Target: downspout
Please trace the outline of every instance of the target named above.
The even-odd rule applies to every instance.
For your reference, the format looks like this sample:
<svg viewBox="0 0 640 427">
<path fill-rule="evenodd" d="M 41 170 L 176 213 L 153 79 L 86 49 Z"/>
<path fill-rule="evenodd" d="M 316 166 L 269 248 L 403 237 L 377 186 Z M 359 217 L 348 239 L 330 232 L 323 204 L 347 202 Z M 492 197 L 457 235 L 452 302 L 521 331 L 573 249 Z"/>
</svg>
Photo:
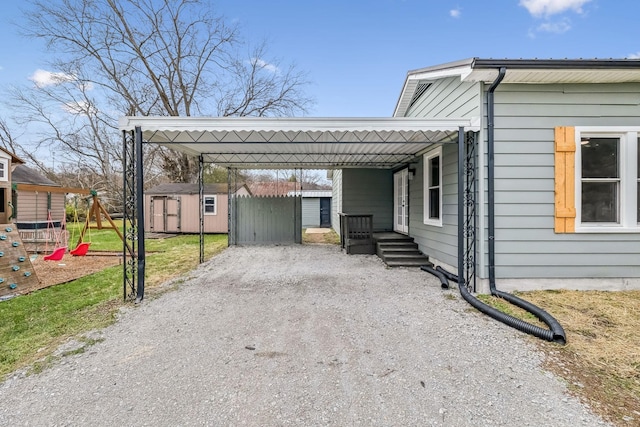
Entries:
<svg viewBox="0 0 640 427">
<path fill-rule="evenodd" d="M 503 79 L 506 73 L 506 67 L 501 67 L 498 76 L 487 91 L 487 131 L 488 169 L 487 173 L 488 229 L 489 271 L 489 282 L 491 295 L 501 298 L 525 310 L 534 315 L 548 326 L 549 330 L 545 329 L 509 315 L 492 307 L 475 297 L 467 288 L 462 277 L 463 267 L 461 246 L 463 242 L 461 221 L 459 217 L 458 246 L 458 263 L 459 277 L 438 266 L 434 269 L 422 267 L 422 270 L 435 276 L 440 279 L 442 288 L 448 288 L 448 280 L 457 282 L 462 297 L 476 309 L 509 326 L 536 337 L 562 344 L 566 344 L 566 336 L 562 327 L 556 319 L 540 308 L 512 294 L 497 290 L 495 282 L 495 214 L 494 181 L 494 92 Z M 459 134 L 459 192 L 463 191 L 461 183 L 462 175 L 460 166 L 463 159 L 461 151 L 465 149 Z M 459 216 L 463 214 L 461 207 L 462 202 L 459 193 L 458 211 Z"/>
<path fill-rule="evenodd" d="M 495 281 L 495 201 L 494 174 L 495 164 L 494 160 L 495 148 L 494 124 L 495 120 L 494 102 L 494 93 L 506 74 L 506 67 L 502 66 L 499 70 L 498 76 L 487 91 L 487 146 L 488 154 L 487 175 L 488 181 L 487 186 L 488 239 L 489 285 L 491 295 L 502 298 L 511 303 L 533 314 L 548 326 L 550 330 L 544 329 L 520 320 L 493 309 L 478 301 L 471 295 L 465 295 L 462 285 L 460 286 L 463 297 L 475 307 L 486 314 L 514 328 L 546 340 L 564 344 L 566 340 L 566 334 L 559 322 L 544 310 L 512 294 L 498 290 Z"/>
<path fill-rule="evenodd" d="M 487 209 L 488 217 L 488 250 L 489 272 L 489 284 L 492 295 L 496 289 L 495 282 L 495 200 L 494 177 L 494 122 L 495 118 L 494 107 L 494 92 L 502 81 L 506 73 L 506 67 L 500 67 L 498 76 L 489 88 L 487 92 L 487 147 L 488 153 L 487 176 L 488 181 L 487 186 L 487 197 L 488 205 Z"/>
</svg>

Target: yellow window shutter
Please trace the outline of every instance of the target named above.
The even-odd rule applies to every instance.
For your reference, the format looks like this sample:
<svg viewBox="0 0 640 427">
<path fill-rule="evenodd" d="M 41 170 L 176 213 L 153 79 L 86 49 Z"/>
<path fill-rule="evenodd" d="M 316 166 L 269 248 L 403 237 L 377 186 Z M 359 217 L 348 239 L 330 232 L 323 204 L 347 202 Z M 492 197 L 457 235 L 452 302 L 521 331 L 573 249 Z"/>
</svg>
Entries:
<svg viewBox="0 0 640 427">
<path fill-rule="evenodd" d="M 555 233 L 571 233 L 575 232 L 575 220 L 576 216 L 575 201 L 575 154 L 576 148 L 574 127 L 555 127 Z"/>
</svg>

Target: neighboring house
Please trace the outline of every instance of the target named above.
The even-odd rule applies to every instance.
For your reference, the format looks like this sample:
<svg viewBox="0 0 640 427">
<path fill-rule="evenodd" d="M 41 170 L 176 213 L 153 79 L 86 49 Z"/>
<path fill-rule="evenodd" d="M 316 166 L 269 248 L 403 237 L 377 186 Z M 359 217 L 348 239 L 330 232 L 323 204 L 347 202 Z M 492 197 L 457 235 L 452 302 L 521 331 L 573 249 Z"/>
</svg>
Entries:
<svg viewBox="0 0 640 427">
<path fill-rule="evenodd" d="M 475 189 L 470 190 L 475 209 L 476 274 L 480 281 L 479 291 L 487 290 L 488 280 L 496 280 L 502 288 L 524 290 L 543 288 L 611 289 L 640 288 L 640 63 L 636 60 L 485 60 L 476 58 L 409 72 L 394 113 L 395 117 L 416 117 L 428 119 L 465 118 L 480 120 L 480 130 L 475 139 Z M 344 169 L 333 172 L 334 229 L 337 212 L 372 213 L 375 230 L 394 230 L 412 237 L 433 262 L 455 270 L 459 260 L 458 200 L 458 143 L 435 144 L 419 153 L 413 161 L 393 169 Z"/>
<path fill-rule="evenodd" d="M 199 210 L 199 193 L 198 184 L 170 183 L 159 185 L 150 189 L 145 192 L 145 231 L 165 233 L 198 233 L 200 229 Z M 204 184 L 204 233 L 228 233 L 228 184 Z M 251 195 L 246 185 L 240 184 L 235 194 L 239 196 Z"/>
<path fill-rule="evenodd" d="M 14 169 L 11 179 L 14 189 L 19 184 L 21 188 L 15 189 L 12 194 L 13 214 L 13 221 L 20 224 L 24 224 L 25 228 L 29 224 L 43 224 L 45 228 L 51 213 L 51 220 L 58 224 L 64 220 L 65 216 L 65 194 L 56 190 L 61 189 L 60 185 L 49 179 L 35 170 L 23 165 L 19 165 Z"/>
<path fill-rule="evenodd" d="M 332 221 L 331 209 L 332 199 L 332 190 L 304 190 L 300 191 L 293 191 L 289 192 L 288 196 L 301 195 L 302 199 L 301 204 L 302 214 L 302 228 L 318 227 L 327 228 L 331 227 Z"/>
<path fill-rule="evenodd" d="M 12 153 L 0 147 L 0 223 L 4 224 L 9 223 L 12 216 L 11 201 L 11 194 L 12 176 L 14 169 L 25 162 Z"/>
<path fill-rule="evenodd" d="M 300 186 L 297 182 L 287 181 L 267 181 L 263 182 L 252 182 L 247 184 L 252 196 L 260 197 L 265 196 L 282 196 L 299 195 L 301 190 Z"/>
<path fill-rule="evenodd" d="M 24 165 L 18 165 L 14 170 L 11 177 L 12 185 L 12 201 L 13 211 L 12 220 L 16 225 L 21 238 L 28 252 L 48 252 L 58 246 L 67 246 L 69 233 L 65 228 L 65 190 L 58 184 L 36 171 Z"/>
</svg>

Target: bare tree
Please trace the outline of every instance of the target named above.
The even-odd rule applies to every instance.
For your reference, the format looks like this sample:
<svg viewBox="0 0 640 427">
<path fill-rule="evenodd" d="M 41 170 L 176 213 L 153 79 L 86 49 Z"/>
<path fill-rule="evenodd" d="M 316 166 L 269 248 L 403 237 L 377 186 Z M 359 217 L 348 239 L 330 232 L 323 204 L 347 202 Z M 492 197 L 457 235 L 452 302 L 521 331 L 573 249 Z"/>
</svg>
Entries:
<svg viewBox="0 0 640 427">
<path fill-rule="evenodd" d="M 3 148 L 13 153 L 18 154 L 19 148 L 20 148 L 15 135 L 9 124 L 5 118 L 0 118 L 0 143 Z"/>
<path fill-rule="evenodd" d="M 36 84 L 27 94 L 24 90 L 14 92 L 16 102 L 26 107 L 21 120 L 40 123 L 38 149 L 57 146 L 68 164 L 74 157 L 79 165 L 94 170 L 108 181 L 120 162 L 120 140 L 116 131 L 117 115 L 141 115 L 189 116 L 194 115 L 259 116 L 295 115 L 304 113 L 311 100 L 304 95 L 305 76 L 293 66 L 282 68 L 279 63 L 267 61 L 265 44 L 249 50 L 247 59 L 238 53 L 245 49 L 239 38 L 238 28 L 229 25 L 211 9 L 210 2 L 201 0 L 31 0 L 27 23 L 22 30 L 27 35 L 45 40 L 49 51 L 54 58 L 50 62 L 49 82 Z M 197 170 L 194 159 L 165 149 L 155 151 L 159 159 L 158 165 L 172 181 L 192 182 Z"/>
</svg>

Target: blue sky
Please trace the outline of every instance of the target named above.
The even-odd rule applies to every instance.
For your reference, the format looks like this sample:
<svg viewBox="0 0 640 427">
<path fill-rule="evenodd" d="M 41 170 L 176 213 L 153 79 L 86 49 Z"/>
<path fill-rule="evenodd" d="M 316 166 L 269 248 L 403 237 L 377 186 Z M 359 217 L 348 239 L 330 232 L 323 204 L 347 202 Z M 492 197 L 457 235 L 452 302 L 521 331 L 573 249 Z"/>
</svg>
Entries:
<svg viewBox="0 0 640 427">
<path fill-rule="evenodd" d="M 281 59 L 283 63 L 293 62 L 302 70 L 306 71 L 311 82 L 307 92 L 317 101 L 309 116 L 390 116 L 393 112 L 407 71 L 471 57 L 492 58 L 622 58 L 640 56 L 640 2 L 636 0 L 456 0 L 222 0 L 214 2 L 219 13 L 241 26 L 243 36 L 250 41 L 267 40 L 270 55 Z M 46 51 L 39 42 L 22 38 L 13 24 L 22 22 L 19 2 L 5 2 L 0 20 L 0 91 L 10 85 L 27 83 L 37 69 L 46 69 Z"/>
</svg>

